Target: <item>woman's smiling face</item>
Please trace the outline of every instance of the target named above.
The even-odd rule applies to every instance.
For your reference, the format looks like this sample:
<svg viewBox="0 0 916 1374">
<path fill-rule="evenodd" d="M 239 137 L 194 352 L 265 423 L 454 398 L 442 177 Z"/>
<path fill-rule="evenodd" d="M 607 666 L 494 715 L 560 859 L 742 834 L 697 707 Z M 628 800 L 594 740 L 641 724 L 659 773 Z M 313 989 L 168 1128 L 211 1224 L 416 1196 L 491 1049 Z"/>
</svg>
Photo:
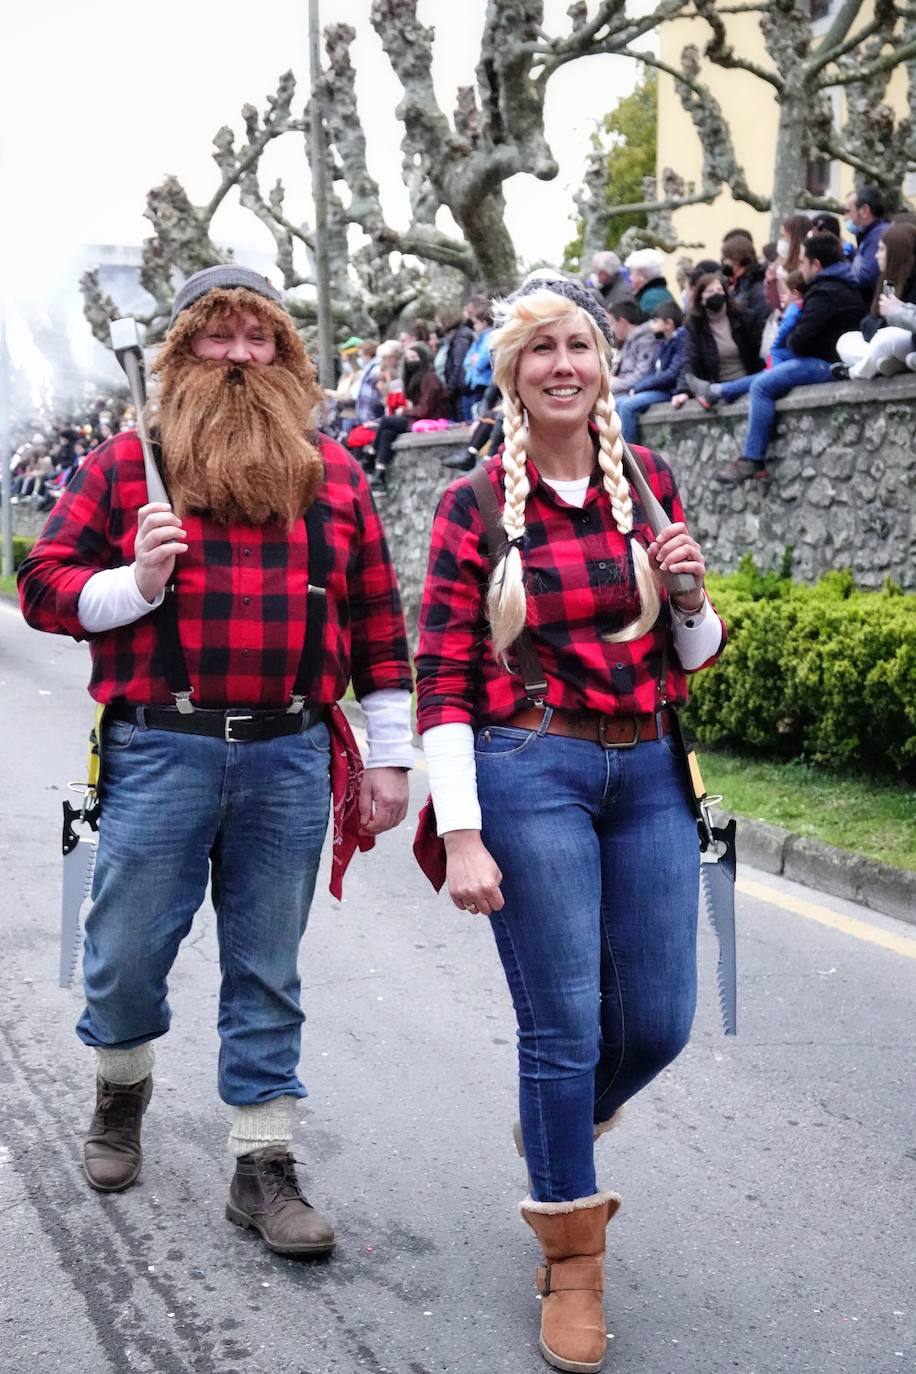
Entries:
<svg viewBox="0 0 916 1374">
<path fill-rule="evenodd" d="M 516 385 L 521 405 L 528 411 L 529 425 L 580 422 L 585 425 L 600 392 L 602 368 L 594 331 L 579 310 L 558 323 L 541 326 L 520 354 L 516 375 Z"/>
</svg>

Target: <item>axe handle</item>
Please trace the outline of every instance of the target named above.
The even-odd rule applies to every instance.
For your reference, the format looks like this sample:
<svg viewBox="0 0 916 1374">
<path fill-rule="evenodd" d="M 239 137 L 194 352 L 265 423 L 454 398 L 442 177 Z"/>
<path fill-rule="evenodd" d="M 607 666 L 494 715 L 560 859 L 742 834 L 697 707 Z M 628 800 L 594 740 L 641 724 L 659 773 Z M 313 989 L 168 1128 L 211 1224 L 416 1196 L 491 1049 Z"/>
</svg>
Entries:
<svg viewBox="0 0 916 1374">
<path fill-rule="evenodd" d="M 641 464 L 629 447 L 621 438 L 628 479 L 636 490 L 653 532 L 656 536 L 673 523 L 669 518 L 652 491 Z M 664 578 L 669 594 L 674 596 L 688 594 L 697 590 L 698 584 L 693 575 L 685 573 L 665 573 Z"/>
<path fill-rule="evenodd" d="M 143 453 L 148 498 L 149 502 L 159 502 L 170 505 L 170 501 L 156 463 L 144 422 L 145 390 L 140 360 L 136 352 L 131 349 L 125 351 L 121 358 L 122 366 L 126 375 L 137 418 L 137 433 Z"/>
</svg>

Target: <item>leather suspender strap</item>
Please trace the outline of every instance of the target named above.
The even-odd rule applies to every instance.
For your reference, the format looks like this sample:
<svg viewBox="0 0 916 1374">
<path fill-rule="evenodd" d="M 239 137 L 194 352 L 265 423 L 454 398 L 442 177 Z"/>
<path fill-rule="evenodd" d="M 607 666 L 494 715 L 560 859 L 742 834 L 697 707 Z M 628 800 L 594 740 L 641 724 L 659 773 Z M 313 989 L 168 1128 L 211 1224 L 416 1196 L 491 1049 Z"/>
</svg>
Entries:
<svg viewBox="0 0 916 1374">
<path fill-rule="evenodd" d="M 165 588 L 164 600 L 155 615 L 154 620 L 157 642 L 169 691 L 182 715 L 195 710 L 190 700 L 193 691 L 179 637 L 177 606 L 177 579 L 173 573 L 173 580 Z M 164 483 L 164 474 L 161 447 L 158 443 L 154 443 L 151 449 Z"/>
<path fill-rule="evenodd" d="M 326 587 L 329 568 L 329 554 L 325 533 L 325 518 L 321 501 L 317 497 L 306 513 L 305 518 L 308 546 L 308 585 L 305 638 L 289 707 L 290 713 L 301 711 L 311 691 L 319 671 L 327 613 L 327 600 Z"/>
<path fill-rule="evenodd" d="M 508 543 L 502 523 L 500 506 L 487 470 L 481 465 L 473 469 L 469 479 L 484 525 L 488 555 L 491 565 L 495 567 L 507 550 Z M 527 696 L 535 704 L 541 706 L 545 705 L 547 693 L 547 681 L 541 663 L 528 631 L 524 629 L 511 647 L 518 658 Z"/>
</svg>

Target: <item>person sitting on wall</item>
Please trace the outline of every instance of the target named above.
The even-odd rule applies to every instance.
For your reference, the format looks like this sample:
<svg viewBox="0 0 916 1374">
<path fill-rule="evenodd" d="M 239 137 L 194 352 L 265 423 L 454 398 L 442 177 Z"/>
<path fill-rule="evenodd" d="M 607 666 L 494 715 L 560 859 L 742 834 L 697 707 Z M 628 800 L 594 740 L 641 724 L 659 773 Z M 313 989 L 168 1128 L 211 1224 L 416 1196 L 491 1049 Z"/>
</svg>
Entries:
<svg viewBox="0 0 916 1374">
<path fill-rule="evenodd" d="M 846 228 L 855 237 L 857 247 L 851 266 L 853 277 L 860 289 L 863 299 L 867 304 L 871 302 L 874 285 L 878 278 L 877 247 L 885 230 L 889 227 L 889 221 L 885 219 L 885 198 L 881 189 L 873 185 L 858 185 L 848 197 L 846 204 Z"/>
<path fill-rule="evenodd" d="M 676 408 L 683 406 L 689 398 L 688 375 L 711 382 L 736 381 L 760 370 L 760 330 L 740 306 L 728 297 L 724 281 L 719 271 L 701 274 L 692 284 L 692 300 L 685 322 L 685 337 L 682 364 L 671 403 Z"/>
<path fill-rule="evenodd" d="M 690 374 L 686 379 L 690 390 L 707 410 L 721 400 L 729 402 L 749 393 L 750 407 L 744 455 L 715 474 L 716 480 L 733 486 L 746 480 L 769 480 L 765 456 L 775 425 L 775 401 L 797 386 L 818 384 L 831 381 L 831 363 L 836 361 L 836 340 L 855 322 L 859 308 L 858 286 L 849 266 L 845 263 L 841 242 L 831 234 L 814 234 L 803 243 L 801 269 L 807 285 L 800 316 L 786 343 L 793 357 L 755 376 L 724 383 L 710 383 Z"/>
<path fill-rule="evenodd" d="M 654 311 L 649 323 L 660 348 L 653 370 L 641 379 L 635 382 L 627 395 L 617 398 L 617 410 L 621 419 L 623 438 L 630 444 L 638 441 L 638 416 L 653 405 L 667 402 L 673 394 L 682 363 L 687 333 L 683 327 L 683 314 L 677 302 L 662 302 Z"/>
<path fill-rule="evenodd" d="M 636 300 L 646 317 L 654 310 L 655 306 L 667 300 L 674 300 L 664 276 L 665 266 L 663 255 L 654 249 L 641 249 L 633 252 L 628 256 L 624 264 L 629 274 Z"/>
<path fill-rule="evenodd" d="M 636 302 L 631 299 L 618 302 L 609 311 L 612 332 L 620 351 L 610 381 L 610 389 L 613 394 L 625 394 L 638 381 L 652 373 L 659 350 L 659 345 L 648 319 Z"/>
<path fill-rule="evenodd" d="M 908 370 L 910 357 L 916 362 L 913 328 L 916 321 L 916 227 L 909 223 L 893 223 L 882 235 L 876 253 L 879 275 L 876 281 L 871 311 L 862 321 L 859 329 L 844 334 L 837 340 L 837 351 L 841 361 L 830 369 L 834 378 L 870 379 L 878 375 L 888 376 Z"/>
<path fill-rule="evenodd" d="M 765 268 L 759 264 L 753 241 L 749 235 L 733 231 L 722 243 L 721 256 L 724 271 L 728 278 L 731 298 L 743 307 L 750 318 L 762 331 L 770 312 L 765 289 Z"/>
</svg>

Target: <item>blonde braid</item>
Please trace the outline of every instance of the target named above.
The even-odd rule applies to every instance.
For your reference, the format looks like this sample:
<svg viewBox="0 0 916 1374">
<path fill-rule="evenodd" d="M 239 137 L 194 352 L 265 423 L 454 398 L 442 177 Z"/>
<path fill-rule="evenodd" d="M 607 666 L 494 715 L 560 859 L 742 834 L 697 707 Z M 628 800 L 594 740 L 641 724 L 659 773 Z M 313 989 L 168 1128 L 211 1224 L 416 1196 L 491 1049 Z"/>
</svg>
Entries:
<svg viewBox="0 0 916 1374">
<path fill-rule="evenodd" d="M 640 616 L 617 633 L 602 636 L 606 642 L 627 642 L 643 635 L 654 625 L 660 610 L 658 587 L 645 547 L 633 536 L 633 505 L 629 486 L 623 468 L 623 445 L 620 420 L 609 388 L 607 370 L 603 368 L 602 388 L 595 405 L 594 415 L 599 438 L 598 459 L 603 475 L 603 486 L 609 497 L 612 512 L 617 529 L 625 537 L 632 556 L 637 587 L 642 607 Z"/>
<path fill-rule="evenodd" d="M 526 598 L 521 554 L 519 547 L 510 547 L 495 567 L 490 579 L 487 602 L 494 651 L 498 656 L 506 653 L 524 628 L 526 616 Z M 527 429 L 521 409 L 516 398 L 510 394 L 504 394 L 504 445 L 502 458 L 505 492 L 505 502 L 502 514 L 502 523 L 509 541 L 521 540 L 525 533 L 525 508 L 530 489 L 526 468 Z"/>
</svg>

